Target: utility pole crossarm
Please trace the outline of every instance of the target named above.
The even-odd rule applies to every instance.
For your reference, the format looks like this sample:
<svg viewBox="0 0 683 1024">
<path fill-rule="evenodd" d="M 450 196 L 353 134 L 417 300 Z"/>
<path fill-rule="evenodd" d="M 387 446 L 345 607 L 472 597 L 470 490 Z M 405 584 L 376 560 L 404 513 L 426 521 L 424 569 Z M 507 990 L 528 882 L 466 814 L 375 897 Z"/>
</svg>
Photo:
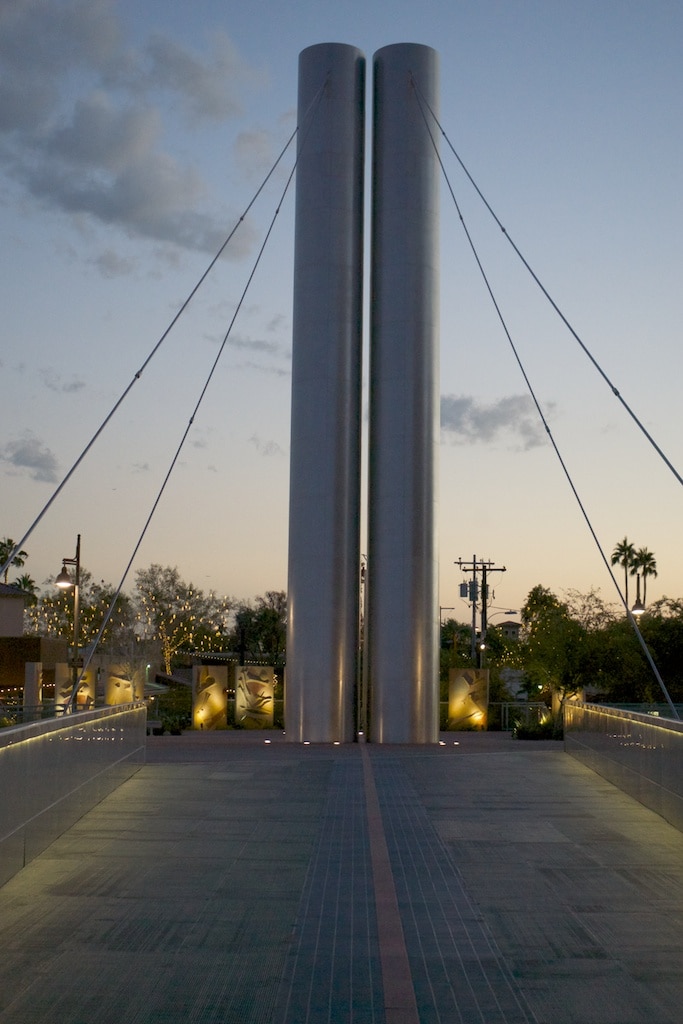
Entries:
<svg viewBox="0 0 683 1024">
<path fill-rule="evenodd" d="M 480 571 L 482 575 L 481 600 L 481 638 L 484 639 L 487 627 L 488 583 L 488 574 L 492 572 L 503 572 L 507 571 L 505 566 L 497 568 L 492 560 L 477 560 L 477 556 L 473 555 L 472 561 L 466 561 L 460 558 L 454 563 L 465 572 L 471 572 L 473 576 L 473 581 L 471 593 L 472 607 L 472 658 L 478 662 L 476 647 L 476 619 L 477 585 L 477 575 Z"/>
</svg>

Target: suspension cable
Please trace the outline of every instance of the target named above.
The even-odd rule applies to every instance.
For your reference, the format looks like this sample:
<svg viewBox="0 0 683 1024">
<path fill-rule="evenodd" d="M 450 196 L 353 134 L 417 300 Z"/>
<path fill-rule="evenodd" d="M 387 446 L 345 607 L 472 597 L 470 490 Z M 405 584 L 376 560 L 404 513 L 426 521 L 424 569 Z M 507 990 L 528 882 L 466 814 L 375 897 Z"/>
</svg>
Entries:
<svg viewBox="0 0 683 1024">
<path fill-rule="evenodd" d="M 114 610 L 122 589 L 131 567 L 153 518 L 185 443 L 223 353 L 237 318 L 262 258 L 294 175 L 297 161 L 294 165 L 288 177 L 279 202 L 276 208 L 257 256 L 220 346 L 180 440 L 161 485 L 107 612 L 72 692 L 69 704 L 74 704 L 82 680 Z"/>
<path fill-rule="evenodd" d="M 611 565 L 604 551 L 548 423 L 507 325 L 457 200 L 430 127 L 425 116 L 419 93 L 416 88 L 416 95 L 428 134 L 431 141 L 445 181 L 468 243 L 490 298 L 533 402 L 557 458 L 602 560 L 614 585 L 645 656 L 675 719 L 681 719 L 632 613 L 627 604 Z"/>
<path fill-rule="evenodd" d="M 74 707 L 82 680 L 92 660 L 112 615 L 126 579 L 159 504 L 206 393 L 212 378 L 217 367 L 262 258 L 294 176 L 302 150 L 313 122 L 312 118 L 303 134 L 298 154 L 288 176 L 280 198 L 251 271 L 224 336 L 218 352 L 205 381 L 193 410 L 154 502 L 97 634 L 70 695 L 69 706 Z M 313 110 L 313 115 L 325 87 L 325 83 L 309 107 L 305 117 Z M 296 133 L 296 129 L 290 138 L 290 142 Z"/>
<path fill-rule="evenodd" d="M 146 358 L 112 408 L 21 539 L 14 547 L 4 565 L 0 567 L 0 577 L 8 569 L 13 559 L 36 528 L 114 416 L 163 344 L 215 266 L 277 168 L 296 135 L 298 130 L 298 125 L 291 134 L 273 164 L 230 232 Z"/>
<path fill-rule="evenodd" d="M 545 287 L 508 232 L 489 203 L 451 142 L 435 113 L 424 96 L 420 93 L 418 85 L 410 76 L 425 121 L 424 107 L 428 110 L 447 145 L 486 208 L 529 274 L 551 306 L 567 328 L 584 353 L 617 399 L 680 484 L 683 484 L 683 478 L 614 384 L 583 341 L 576 330 Z"/>
</svg>

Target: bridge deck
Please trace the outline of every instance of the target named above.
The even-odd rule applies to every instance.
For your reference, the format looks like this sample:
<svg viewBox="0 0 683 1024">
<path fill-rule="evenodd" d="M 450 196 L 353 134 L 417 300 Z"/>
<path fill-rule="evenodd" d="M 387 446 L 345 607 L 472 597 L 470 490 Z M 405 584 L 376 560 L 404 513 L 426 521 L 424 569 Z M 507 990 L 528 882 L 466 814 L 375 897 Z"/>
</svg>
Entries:
<svg viewBox="0 0 683 1024">
<path fill-rule="evenodd" d="M 679 1024 L 683 1002 L 680 943 L 683 932 L 683 835 L 565 754 L 559 744 L 516 743 L 506 735 L 462 734 L 439 748 L 294 746 L 250 734 L 192 734 L 150 738 L 146 766 L 0 890 L 0 1023 L 155 1024 L 162 1022 L 233 1024 L 416 1024 L 527 1024 Z"/>
</svg>

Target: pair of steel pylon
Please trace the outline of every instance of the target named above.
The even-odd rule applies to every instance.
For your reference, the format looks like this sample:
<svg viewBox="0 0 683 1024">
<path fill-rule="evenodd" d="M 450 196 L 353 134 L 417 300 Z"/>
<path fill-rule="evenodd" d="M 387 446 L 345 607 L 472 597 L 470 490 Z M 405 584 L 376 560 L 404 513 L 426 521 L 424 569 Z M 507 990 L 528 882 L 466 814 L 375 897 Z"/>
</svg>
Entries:
<svg viewBox="0 0 683 1024">
<path fill-rule="evenodd" d="M 438 740 L 438 634 L 437 463 L 439 439 L 438 323 L 439 315 L 438 219 L 439 171 L 437 150 L 426 126 L 415 89 L 434 112 L 438 106 L 438 57 L 432 48 L 415 44 L 391 45 L 374 54 L 369 317 L 370 367 L 367 506 L 368 547 L 364 669 L 359 693 L 359 577 L 362 510 L 361 453 L 364 280 L 365 114 L 366 106 L 365 57 L 353 46 L 320 43 L 303 51 L 299 60 L 299 126 L 295 233 L 287 660 L 285 695 L 285 734 L 294 742 L 350 742 L 358 731 L 379 743 L 432 743 Z"/>
</svg>

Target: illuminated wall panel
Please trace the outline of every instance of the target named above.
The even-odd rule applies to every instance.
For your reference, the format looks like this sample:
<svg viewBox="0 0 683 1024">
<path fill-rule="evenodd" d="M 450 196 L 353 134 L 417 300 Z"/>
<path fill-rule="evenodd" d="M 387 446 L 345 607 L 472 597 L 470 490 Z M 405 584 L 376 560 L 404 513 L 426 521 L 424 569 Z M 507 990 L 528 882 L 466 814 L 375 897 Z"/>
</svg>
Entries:
<svg viewBox="0 0 683 1024">
<path fill-rule="evenodd" d="M 488 712 L 489 669 L 450 668 L 449 676 L 448 729 L 487 729 Z"/>
<path fill-rule="evenodd" d="M 77 708 L 80 710 L 87 710 L 94 707 L 95 702 L 97 678 L 97 671 L 94 667 L 90 666 L 82 674 L 77 695 Z"/>
<path fill-rule="evenodd" d="M 201 730 L 210 730 L 225 729 L 227 725 L 227 702 L 228 674 L 231 666 L 223 665 L 212 665 L 208 666 L 194 665 L 193 670 L 193 728 Z"/>
<path fill-rule="evenodd" d="M 237 672 L 235 703 L 235 724 L 247 728 L 272 728 L 274 723 L 274 671 L 273 667 L 255 666 L 239 666 Z"/>
<path fill-rule="evenodd" d="M 144 693 L 144 670 L 137 670 L 131 673 L 129 666 L 121 664 L 114 663 L 102 668 L 105 678 L 105 703 L 113 706 L 143 699 Z"/>
</svg>

